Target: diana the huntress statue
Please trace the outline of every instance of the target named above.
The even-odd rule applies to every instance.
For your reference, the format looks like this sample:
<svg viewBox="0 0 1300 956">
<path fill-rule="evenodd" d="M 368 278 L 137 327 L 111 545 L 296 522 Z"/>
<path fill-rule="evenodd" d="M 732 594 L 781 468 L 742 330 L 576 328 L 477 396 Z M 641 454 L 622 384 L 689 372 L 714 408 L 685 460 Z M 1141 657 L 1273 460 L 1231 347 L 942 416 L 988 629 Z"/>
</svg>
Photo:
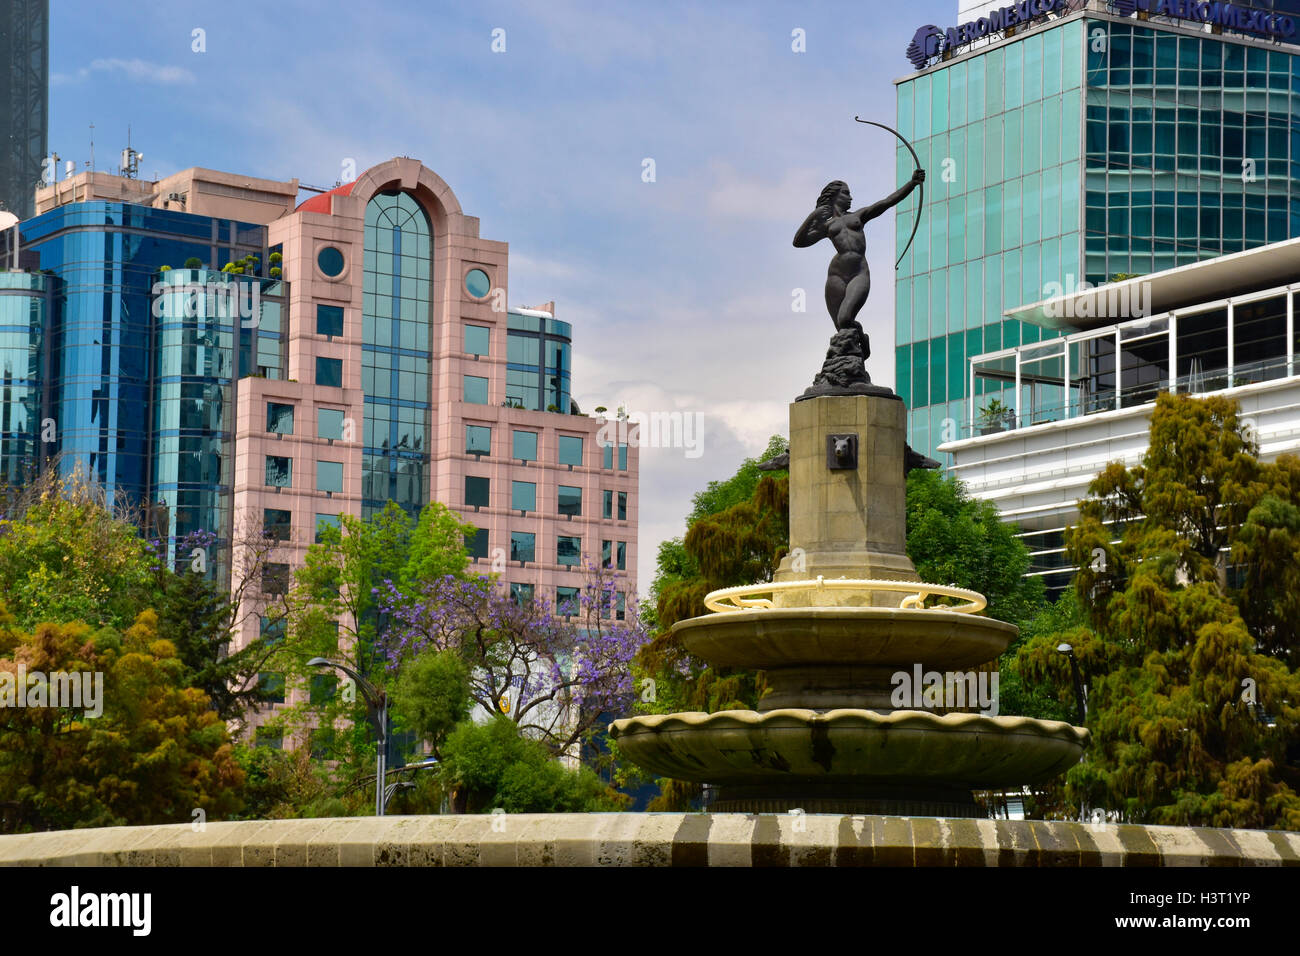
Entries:
<svg viewBox="0 0 1300 956">
<path fill-rule="evenodd" d="M 866 256 L 865 225 L 900 203 L 925 182 L 925 173 L 918 161 L 915 172 L 903 187 L 874 204 L 851 210 L 852 199 L 848 184 L 838 180 L 830 182 L 820 193 L 816 207 L 795 233 L 793 245 L 798 248 L 810 247 L 825 238 L 830 238 L 836 252 L 829 265 L 825 289 L 825 302 L 835 328 L 822 369 L 798 400 L 827 395 L 871 394 L 897 398 L 891 390 L 872 384 L 864 363 L 870 354 L 869 339 L 857 318 L 870 293 L 871 278 Z M 914 451 L 908 446 L 905 451 L 904 473 L 915 468 L 939 468 L 939 463 Z M 779 456 L 761 466 L 769 470 L 787 467 L 789 456 Z M 883 124 L 858 120 L 894 132 L 916 159 L 916 153 L 901 135 Z"/>
</svg>

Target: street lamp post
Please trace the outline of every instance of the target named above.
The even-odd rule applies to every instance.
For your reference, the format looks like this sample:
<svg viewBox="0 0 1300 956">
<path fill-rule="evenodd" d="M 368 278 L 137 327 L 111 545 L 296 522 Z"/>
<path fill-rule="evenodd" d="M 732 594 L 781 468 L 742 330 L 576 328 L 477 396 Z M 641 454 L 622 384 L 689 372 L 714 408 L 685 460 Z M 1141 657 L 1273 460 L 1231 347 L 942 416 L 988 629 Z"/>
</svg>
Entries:
<svg viewBox="0 0 1300 956">
<path fill-rule="evenodd" d="M 347 665 L 316 656 L 307 662 L 308 666 L 333 668 L 343 672 L 352 678 L 361 692 L 366 703 L 368 717 L 376 733 L 378 744 L 376 786 L 376 816 L 384 816 L 387 799 L 385 794 L 388 717 L 388 700 L 386 692 L 377 688 L 351 667 Z"/>
<path fill-rule="evenodd" d="M 1057 651 L 1065 655 L 1069 661 L 1072 677 L 1076 700 L 1076 724 L 1081 726 L 1086 722 L 1087 706 L 1086 692 L 1084 688 L 1078 663 L 1071 644 L 1063 643 L 1057 646 Z"/>
</svg>

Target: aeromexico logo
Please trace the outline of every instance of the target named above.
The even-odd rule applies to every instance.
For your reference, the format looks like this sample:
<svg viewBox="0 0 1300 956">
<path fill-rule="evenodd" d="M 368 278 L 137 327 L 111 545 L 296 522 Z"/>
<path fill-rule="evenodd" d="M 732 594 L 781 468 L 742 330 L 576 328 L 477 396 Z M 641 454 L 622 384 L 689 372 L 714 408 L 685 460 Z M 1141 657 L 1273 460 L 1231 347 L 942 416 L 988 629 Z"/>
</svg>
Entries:
<svg viewBox="0 0 1300 956">
<path fill-rule="evenodd" d="M 1201 23 L 1274 39 L 1289 39 L 1297 33 L 1296 18 L 1265 9 L 1257 9 L 1250 5 L 1219 0 L 1204 3 L 1197 0 L 1111 0 L 1111 9 L 1121 16 L 1132 16 L 1140 12 L 1155 16 Z M 1067 0 L 1023 0 L 991 11 L 986 16 L 944 30 L 932 23 L 917 28 L 905 54 L 916 70 L 923 69 L 938 56 L 1042 16 L 1063 11 Z"/>
<path fill-rule="evenodd" d="M 259 282 L 221 281 L 210 280 L 203 283 L 192 282 L 182 283 L 155 282 L 152 288 L 153 300 L 151 309 L 154 319 L 196 318 L 201 315 L 207 318 L 240 318 L 240 328 L 254 328 L 258 326 L 260 315 L 260 286 Z"/>
<path fill-rule="evenodd" d="M 988 12 L 987 16 L 943 30 L 932 24 L 923 25 L 915 33 L 905 53 L 916 70 L 923 69 L 934 57 L 1015 26 L 1063 9 L 1067 0 L 1024 0 Z"/>
<path fill-rule="evenodd" d="M 1138 12 L 1223 27 L 1240 32 L 1260 35 L 1275 39 L 1293 37 L 1297 31 L 1295 18 L 1269 10 L 1230 2 L 1199 2 L 1195 0 L 1111 0 L 1116 12 L 1123 16 L 1130 16 Z"/>
</svg>

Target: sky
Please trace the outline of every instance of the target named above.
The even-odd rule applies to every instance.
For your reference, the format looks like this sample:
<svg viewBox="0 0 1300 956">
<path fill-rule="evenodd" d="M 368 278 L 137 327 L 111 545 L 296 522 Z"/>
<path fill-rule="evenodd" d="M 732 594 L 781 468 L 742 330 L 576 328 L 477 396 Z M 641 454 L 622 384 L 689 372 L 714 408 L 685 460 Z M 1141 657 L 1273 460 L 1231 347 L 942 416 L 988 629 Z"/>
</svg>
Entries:
<svg viewBox="0 0 1300 956">
<path fill-rule="evenodd" d="M 822 2 L 441 2 L 136 2 L 126 6 L 79 0 L 51 0 L 50 149 L 84 169 L 93 132 L 96 169 L 115 170 L 129 134 L 149 180 L 195 165 L 324 187 L 394 156 L 416 157 L 447 181 L 466 214 L 481 218 L 480 236 L 509 243 L 511 307 L 556 301 L 556 317 L 574 325 L 573 393 L 580 406 L 700 416 L 698 448 L 641 448 L 638 587 L 647 594 L 660 541 L 683 534 L 693 494 L 763 451 L 771 434 L 788 434 L 788 406 L 818 371 L 833 326 L 821 298 L 830 244 L 795 250 L 790 241 L 827 181 L 847 180 L 857 207 L 896 189 L 895 139 L 888 132 L 853 122 L 854 115 L 897 126 L 894 80 L 912 71 L 903 53 L 917 26 L 955 22 L 957 0 Z M 873 290 L 860 318 L 872 339 L 872 380 L 892 387 L 894 224 L 889 214 L 866 230 Z M 804 290 L 807 311 L 796 312 L 796 290 Z"/>
</svg>

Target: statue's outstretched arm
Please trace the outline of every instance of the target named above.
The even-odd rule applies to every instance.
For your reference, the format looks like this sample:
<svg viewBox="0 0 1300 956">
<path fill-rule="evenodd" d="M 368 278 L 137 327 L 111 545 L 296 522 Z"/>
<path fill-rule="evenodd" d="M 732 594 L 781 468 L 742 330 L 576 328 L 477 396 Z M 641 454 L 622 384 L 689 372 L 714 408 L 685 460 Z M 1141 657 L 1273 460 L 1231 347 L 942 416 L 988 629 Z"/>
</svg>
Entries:
<svg viewBox="0 0 1300 956">
<path fill-rule="evenodd" d="M 899 204 L 924 181 L 925 173 L 924 169 L 918 169 L 904 186 L 878 202 L 855 211 L 853 215 L 859 217 L 860 222 L 865 223 L 880 216 L 889 209 Z"/>
<path fill-rule="evenodd" d="M 794 246 L 800 248 L 811 246 L 828 235 L 827 229 L 830 217 L 830 211 L 826 207 L 818 206 L 805 220 L 797 231 L 793 241 Z"/>
</svg>

